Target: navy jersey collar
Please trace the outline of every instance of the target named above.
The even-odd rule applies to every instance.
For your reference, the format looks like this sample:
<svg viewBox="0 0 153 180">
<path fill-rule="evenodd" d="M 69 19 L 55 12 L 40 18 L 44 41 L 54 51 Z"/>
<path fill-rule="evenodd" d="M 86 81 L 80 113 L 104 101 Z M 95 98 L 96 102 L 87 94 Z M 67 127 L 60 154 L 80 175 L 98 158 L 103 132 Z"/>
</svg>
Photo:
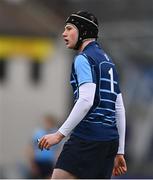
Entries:
<svg viewBox="0 0 153 180">
<path fill-rule="evenodd" d="M 97 41 L 93 41 L 91 42 L 84 48 L 82 52 L 86 50 L 91 47 L 95 46 L 99 47 L 99 43 L 98 45 Z"/>
</svg>

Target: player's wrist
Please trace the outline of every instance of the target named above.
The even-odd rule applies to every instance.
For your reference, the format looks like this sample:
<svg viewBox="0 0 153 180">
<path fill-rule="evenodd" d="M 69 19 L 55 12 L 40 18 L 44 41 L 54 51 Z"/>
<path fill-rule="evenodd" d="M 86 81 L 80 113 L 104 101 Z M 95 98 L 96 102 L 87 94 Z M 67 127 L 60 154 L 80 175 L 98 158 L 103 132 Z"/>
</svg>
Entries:
<svg viewBox="0 0 153 180">
<path fill-rule="evenodd" d="M 116 157 L 119 158 L 124 158 L 124 154 L 117 154 Z"/>
<path fill-rule="evenodd" d="M 61 133 L 60 133 L 58 130 L 55 134 L 58 141 L 60 142 L 65 136 Z"/>
</svg>

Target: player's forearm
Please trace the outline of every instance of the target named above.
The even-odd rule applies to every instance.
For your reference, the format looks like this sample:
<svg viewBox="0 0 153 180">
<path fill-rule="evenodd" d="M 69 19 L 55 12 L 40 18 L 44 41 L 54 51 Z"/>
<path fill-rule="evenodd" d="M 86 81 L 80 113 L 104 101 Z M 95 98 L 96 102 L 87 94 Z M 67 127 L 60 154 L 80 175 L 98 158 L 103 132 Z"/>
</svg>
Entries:
<svg viewBox="0 0 153 180">
<path fill-rule="evenodd" d="M 116 106 L 116 118 L 117 124 L 119 135 L 119 145 L 118 154 L 124 154 L 125 138 L 126 121 L 125 114 L 125 110 L 123 102 L 122 96 L 120 93 L 117 97 Z"/>
<path fill-rule="evenodd" d="M 69 116 L 65 122 L 64 123 L 59 130 L 59 132 L 63 134 L 65 136 L 67 136 L 79 123 L 85 116 L 88 112 L 93 104 L 94 100 L 95 93 L 96 87 L 97 86 L 93 83 L 88 83 L 81 85 L 79 89 L 79 98 L 73 108 Z"/>
</svg>

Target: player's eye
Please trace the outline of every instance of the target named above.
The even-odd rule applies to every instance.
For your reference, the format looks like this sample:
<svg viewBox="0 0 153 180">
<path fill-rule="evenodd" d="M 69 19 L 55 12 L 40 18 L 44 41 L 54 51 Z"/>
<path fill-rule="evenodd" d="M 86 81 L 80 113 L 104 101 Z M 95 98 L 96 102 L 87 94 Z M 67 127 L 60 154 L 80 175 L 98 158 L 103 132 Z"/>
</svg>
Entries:
<svg viewBox="0 0 153 180">
<path fill-rule="evenodd" d="M 73 28 L 69 26 L 65 28 L 68 30 L 69 31 Z"/>
</svg>

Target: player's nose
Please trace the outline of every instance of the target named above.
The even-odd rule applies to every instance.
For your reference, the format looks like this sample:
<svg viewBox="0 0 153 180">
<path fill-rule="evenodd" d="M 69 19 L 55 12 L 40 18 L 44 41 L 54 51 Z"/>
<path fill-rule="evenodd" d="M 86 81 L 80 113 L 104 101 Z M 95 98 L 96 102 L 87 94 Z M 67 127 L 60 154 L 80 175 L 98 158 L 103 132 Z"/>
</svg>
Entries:
<svg viewBox="0 0 153 180">
<path fill-rule="evenodd" d="M 64 33 L 63 31 L 62 35 L 64 37 L 68 36 L 66 35 L 66 31 L 64 29 Z"/>
</svg>

